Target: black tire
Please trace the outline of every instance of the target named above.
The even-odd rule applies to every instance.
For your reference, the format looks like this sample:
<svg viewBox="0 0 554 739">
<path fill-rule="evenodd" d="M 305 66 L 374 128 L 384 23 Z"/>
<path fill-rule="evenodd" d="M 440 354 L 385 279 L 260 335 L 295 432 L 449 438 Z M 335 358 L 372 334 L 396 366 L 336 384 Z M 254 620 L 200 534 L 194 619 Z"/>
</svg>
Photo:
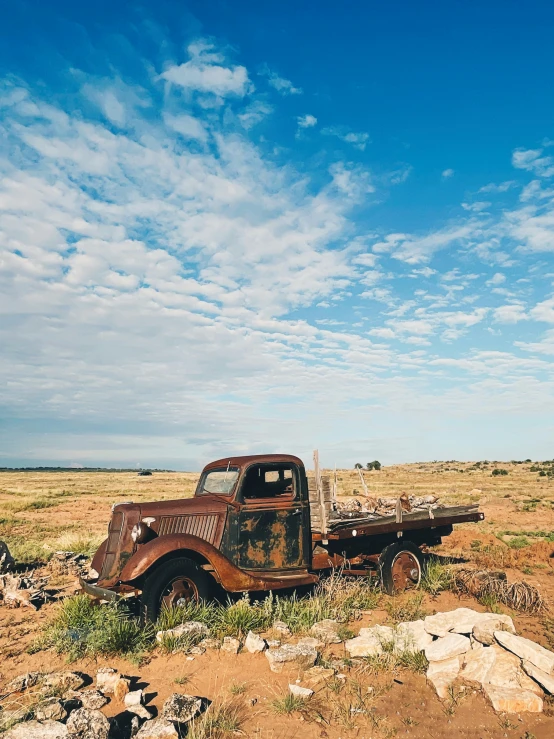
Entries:
<svg viewBox="0 0 554 739">
<path fill-rule="evenodd" d="M 148 575 L 143 584 L 141 600 L 142 614 L 147 621 L 154 621 L 158 618 L 164 602 L 168 605 L 179 605 L 179 593 L 174 591 L 176 586 L 183 585 L 182 599 L 186 601 L 191 600 L 209 600 L 212 582 L 208 574 L 195 562 L 189 558 L 181 557 L 173 559 L 161 564 Z"/>
<path fill-rule="evenodd" d="M 421 550 L 412 541 L 398 541 L 384 548 L 379 559 L 379 567 L 382 587 L 387 594 L 392 595 L 401 591 L 418 587 L 421 579 L 423 564 L 423 556 Z"/>
</svg>

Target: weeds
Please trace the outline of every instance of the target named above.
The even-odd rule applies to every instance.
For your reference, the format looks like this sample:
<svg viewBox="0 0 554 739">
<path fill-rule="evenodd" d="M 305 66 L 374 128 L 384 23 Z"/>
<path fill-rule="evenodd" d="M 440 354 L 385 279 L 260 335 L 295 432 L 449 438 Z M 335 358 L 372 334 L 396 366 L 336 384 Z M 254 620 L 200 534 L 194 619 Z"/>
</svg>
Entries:
<svg viewBox="0 0 554 739">
<path fill-rule="evenodd" d="M 243 695 L 246 691 L 248 686 L 248 682 L 237 683 L 233 682 L 229 688 L 229 692 L 234 696 Z"/>
<path fill-rule="evenodd" d="M 455 575 L 456 588 L 461 592 L 469 593 L 481 601 L 485 599 L 492 604 L 496 601 L 516 610 L 528 613 L 539 613 L 545 610 L 545 602 L 539 590 L 534 586 L 524 581 L 509 583 L 503 573 L 475 570 L 465 568 L 456 570 Z"/>
<path fill-rule="evenodd" d="M 302 697 L 294 695 L 289 692 L 283 696 L 272 701 L 271 705 L 275 713 L 282 715 L 289 715 L 295 712 L 300 711 L 304 708 L 306 702 Z"/>
<path fill-rule="evenodd" d="M 188 730 L 187 735 L 187 739 L 222 739 L 230 735 L 235 735 L 240 732 L 240 728 L 243 721 L 242 708 L 232 701 L 224 701 L 220 703 L 213 703 L 201 717 L 192 721 Z"/>
<path fill-rule="evenodd" d="M 439 592 L 452 589 L 454 582 L 454 576 L 451 567 L 442 563 L 437 557 L 432 557 L 426 562 L 421 579 L 421 585 L 422 589 L 436 596 Z"/>
<path fill-rule="evenodd" d="M 424 597 L 424 593 L 418 593 L 405 600 L 401 600 L 393 597 L 390 601 L 386 603 L 385 607 L 391 619 L 396 623 L 400 622 L 413 621 L 423 618 L 427 615 L 426 611 L 422 608 L 422 604 Z"/>
</svg>

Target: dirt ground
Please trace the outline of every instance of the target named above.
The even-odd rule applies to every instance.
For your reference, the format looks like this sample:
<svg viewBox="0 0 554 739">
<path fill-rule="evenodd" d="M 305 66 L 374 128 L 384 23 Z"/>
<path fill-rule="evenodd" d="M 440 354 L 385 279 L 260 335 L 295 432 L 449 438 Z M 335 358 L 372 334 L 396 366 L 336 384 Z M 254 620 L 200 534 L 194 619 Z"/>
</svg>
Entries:
<svg viewBox="0 0 554 739">
<path fill-rule="evenodd" d="M 338 739 L 348 737 L 383 738 L 397 736 L 440 739 L 503 737 L 510 739 L 551 739 L 554 735 L 554 704 L 547 698 L 544 714 L 497 715 L 478 691 L 455 691 L 449 700 L 441 703 L 423 675 L 403 670 L 375 675 L 357 668 L 345 669 L 345 684 L 322 690 L 310 702 L 310 710 L 277 716 L 271 702 L 284 695 L 299 675 L 295 673 L 272 674 L 263 655 L 242 654 L 235 656 L 209 651 L 192 659 L 180 653 L 169 657 L 155 654 L 139 667 L 119 659 L 82 660 L 71 666 L 93 677 L 99 666 L 117 666 L 125 675 L 133 676 L 152 698 L 150 704 L 159 709 L 170 692 L 188 692 L 211 699 L 227 696 L 241 708 L 243 736 L 276 739 L 293 737 Z M 372 496 L 435 493 L 444 504 L 479 503 L 487 518 L 481 525 L 461 525 L 442 545 L 441 552 L 505 570 L 512 581 L 524 579 L 538 586 L 546 598 L 554 604 L 554 481 L 530 471 L 531 464 L 495 463 L 480 469 L 469 463 L 431 463 L 395 466 L 364 473 Z M 18 561 L 30 561 L 58 549 L 90 551 L 104 538 L 113 502 L 169 499 L 192 496 L 197 473 L 156 473 L 150 477 L 138 477 L 135 473 L 77 472 L 0 472 L 0 538 L 8 542 Z M 27 648 L 55 612 L 56 604 L 51 602 L 37 611 L 0 607 L 0 686 L 26 670 L 50 671 L 67 667 L 64 658 L 50 652 L 27 653 Z M 501 606 L 502 611 L 512 615 L 518 632 L 548 647 L 552 633 L 547 614 L 533 616 L 521 615 Z M 465 605 L 483 611 L 487 609 L 473 599 L 445 592 L 434 598 L 426 594 L 420 607 L 428 614 Z M 358 495 L 362 489 L 357 471 L 338 470 L 339 497 Z M 392 621 L 383 604 L 350 626 L 356 634 L 360 627 Z M 75 592 L 75 578 L 53 575 L 49 586 L 61 588 L 60 594 Z M 344 656 L 344 645 L 335 645 L 324 651 L 324 658 Z M 117 715 L 123 708 L 113 702 L 106 706 L 106 715 Z M 362 695 L 365 714 L 350 711 Z M 509 471 L 507 475 L 491 476 L 495 466 Z M 333 721 L 327 722 L 331 707 L 335 708 Z M 399 607 L 410 596 L 396 598 Z"/>
</svg>

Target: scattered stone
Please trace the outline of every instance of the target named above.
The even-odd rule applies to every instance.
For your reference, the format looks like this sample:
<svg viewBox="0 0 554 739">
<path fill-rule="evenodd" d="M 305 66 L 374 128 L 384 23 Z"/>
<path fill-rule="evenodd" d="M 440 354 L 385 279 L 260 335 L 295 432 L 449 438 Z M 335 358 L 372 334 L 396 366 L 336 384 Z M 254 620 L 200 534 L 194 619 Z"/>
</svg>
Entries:
<svg viewBox="0 0 554 739">
<path fill-rule="evenodd" d="M 309 631 L 324 644 L 336 644 L 342 641 L 338 635 L 338 631 L 341 626 L 338 621 L 330 619 L 325 619 L 313 625 Z"/>
<path fill-rule="evenodd" d="M 292 683 L 289 686 L 290 693 L 295 696 L 304 699 L 311 697 L 314 693 L 313 689 L 308 688 Z"/>
<path fill-rule="evenodd" d="M 430 662 L 426 675 L 428 680 L 434 687 L 438 695 L 441 699 L 445 699 L 448 695 L 448 689 L 458 676 L 460 669 L 460 660 L 458 655 L 451 658 L 440 661 L 436 661 Z"/>
<path fill-rule="evenodd" d="M 54 721 L 47 721 L 40 723 L 37 721 L 27 721 L 29 722 L 20 723 L 2 735 L 2 739 L 68 739 L 68 731 L 65 724 Z"/>
<path fill-rule="evenodd" d="M 83 707 L 91 709 L 98 710 L 108 703 L 109 699 L 96 689 L 85 689 L 87 690 L 77 691 L 72 690 L 65 692 L 63 698 L 67 701 L 78 701 Z"/>
<path fill-rule="evenodd" d="M 138 733 L 140 729 L 140 720 L 138 716 L 134 715 L 131 719 L 129 727 L 130 738 L 133 739 Z"/>
<path fill-rule="evenodd" d="M 375 625 L 377 626 L 366 628 L 361 628 L 359 632 L 359 636 L 364 637 L 374 637 L 378 639 L 382 645 L 385 644 L 390 644 L 395 642 L 395 632 L 392 627 L 381 625 Z"/>
<path fill-rule="evenodd" d="M 317 658 L 317 649 L 304 645 L 291 645 L 287 644 L 280 647 L 268 649 L 265 653 L 266 658 L 268 659 L 271 671 L 278 673 L 282 671 L 283 667 L 286 663 L 293 663 L 303 669 L 307 669 L 313 666 Z"/>
<path fill-rule="evenodd" d="M 220 640 L 213 638 L 204 638 L 197 646 L 201 647 L 207 650 L 211 649 L 214 650 L 219 650 L 221 645 Z"/>
<path fill-rule="evenodd" d="M 539 696 L 532 692 L 514 688 L 507 688 L 489 684 L 485 684 L 483 688 L 495 711 L 500 712 L 511 713 L 532 712 L 537 713 L 543 711 L 543 701 Z"/>
<path fill-rule="evenodd" d="M 232 654 L 237 654 L 240 649 L 240 643 L 239 639 L 232 637 L 226 636 L 228 637 L 224 637 L 223 642 L 221 646 L 221 651 L 226 652 Z"/>
<path fill-rule="evenodd" d="M 98 690 L 105 694 L 113 694 L 117 681 L 121 678 L 121 674 L 113 668 L 105 667 L 99 669 L 97 672 L 96 682 Z"/>
<path fill-rule="evenodd" d="M 332 668 L 327 668 L 320 666 L 314 666 L 303 673 L 302 685 L 315 691 L 322 689 L 332 679 L 336 671 Z"/>
<path fill-rule="evenodd" d="M 47 594 L 44 589 L 49 578 L 38 578 L 30 575 L 22 576 L 13 575 L 7 572 L 4 574 L 0 574 L 0 602 L 9 607 L 30 607 L 36 610 L 41 602 L 42 604 L 47 598 Z"/>
<path fill-rule="evenodd" d="M 188 651 L 190 654 L 199 656 L 200 655 L 204 654 L 206 651 L 206 649 L 199 645 L 198 645 L 191 647 Z"/>
<path fill-rule="evenodd" d="M 126 693 L 124 700 L 125 705 L 128 711 L 135 714 L 141 718 L 148 720 L 152 717 L 152 715 L 149 709 L 143 705 L 144 699 L 143 692 L 141 689 Z"/>
<path fill-rule="evenodd" d="M 85 708 L 81 708 L 72 712 L 69 717 L 66 724 L 69 737 L 81 739 L 108 739 L 108 735 L 110 730 L 110 724 L 108 720 L 101 711 Z"/>
<path fill-rule="evenodd" d="M 63 721 L 67 718 L 68 713 L 58 698 L 50 698 L 40 703 L 35 710 L 35 718 L 39 721 L 45 721 L 49 720 L 56 721 Z"/>
<path fill-rule="evenodd" d="M 323 642 L 315 637 L 303 637 L 297 641 L 297 646 L 306 647 L 312 648 L 317 650 L 324 646 Z"/>
<path fill-rule="evenodd" d="M 43 676 L 41 672 L 30 672 L 21 675 L 11 680 L 5 688 L 5 692 L 9 693 L 18 692 L 22 692 L 27 689 L 36 685 Z"/>
<path fill-rule="evenodd" d="M 207 626 L 200 622 L 190 621 L 179 625 L 175 628 L 163 631 L 158 631 L 156 635 L 156 640 L 160 643 L 167 637 L 171 637 L 176 639 L 185 636 L 203 638 L 208 636 L 209 630 Z"/>
<path fill-rule="evenodd" d="M 184 694 L 174 693 L 165 702 L 162 709 L 161 717 L 169 721 L 174 721 L 180 723 L 186 723 L 193 719 L 200 711 L 202 703 L 201 699 L 196 697 Z"/>
<path fill-rule="evenodd" d="M 362 635 L 361 632 L 359 636 L 345 642 L 345 648 L 350 657 L 359 657 L 376 656 L 382 654 L 383 650 L 381 641 L 375 634 L 367 635 Z M 363 629 L 360 631 L 369 631 L 369 629 Z"/>
<path fill-rule="evenodd" d="M 548 674 L 554 674 L 554 653 L 537 644 L 531 640 L 502 631 L 495 631 L 494 636 L 497 642 L 506 649 L 514 653 L 523 660 L 531 663 Z"/>
<path fill-rule="evenodd" d="M 150 721 L 146 721 L 135 736 L 135 739 L 179 739 L 179 734 L 172 722 L 164 719 L 155 719 Z"/>
<path fill-rule="evenodd" d="M 282 644 L 280 639 L 267 639 L 266 642 L 269 648 L 274 647 L 278 647 Z"/>
<path fill-rule="evenodd" d="M 60 671 L 45 675 L 42 682 L 44 690 L 53 689 L 62 691 L 73 690 L 79 690 L 85 683 L 85 679 L 80 674 L 70 671 Z"/>
<path fill-rule="evenodd" d="M 554 694 L 554 676 L 548 674 L 531 663 L 524 660 L 522 666 L 526 673 L 543 687 L 549 694 Z"/>
<path fill-rule="evenodd" d="M 244 645 L 247 651 L 252 654 L 257 653 L 263 652 L 267 647 L 266 641 L 263 638 L 251 631 L 249 631 L 245 641 Z"/>
<path fill-rule="evenodd" d="M 273 624 L 272 629 L 277 632 L 282 634 L 283 636 L 290 637 L 291 635 L 291 630 L 285 622 L 277 620 Z"/>
<path fill-rule="evenodd" d="M 479 641 L 471 634 L 469 638 L 470 638 L 470 645 L 472 650 L 482 649 L 485 645 Z"/>
<path fill-rule="evenodd" d="M 453 633 L 438 639 L 425 648 L 425 655 L 429 662 L 438 661 L 444 661 L 465 653 L 470 649 L 470 642 L 469 638 L 460 634 Z"/>
<path fill-rule="evenodd" d="M 118 702 L 123 703 L 125 696 L 129 693 L 130 687 L 130 681 L 126 678 L 120 677 L 115 683 L 113 693 L 114 693 L 114 697 Z"/>
<path fill-rule="evenodd" d="M 404 622 L 397 625 L 396 632 L 396 651 L 417 652 L 424 651 L 433 641 L 433 636 L 426 631 L 423 619 L 411 622 Z"/>
<path fill-rule="evenodd" d="M 252 707 L 256 705 L 258 701 L 259 700 L 255 697 L 249 697 L 251 698 L 246 698 L 244 703 L 246 707 Z"/>
<path fill-rule="evenodd" d="M 515 635 L 516 631 L 511 617 L 501 614 L 495 615 L 491 615 L 478 621 L 473 628 L 472 635 L 477 641 L 485 645 L 491 645 L 495 643 L 494 634 L 495 631 L 504 631 Z"/>
</svg>

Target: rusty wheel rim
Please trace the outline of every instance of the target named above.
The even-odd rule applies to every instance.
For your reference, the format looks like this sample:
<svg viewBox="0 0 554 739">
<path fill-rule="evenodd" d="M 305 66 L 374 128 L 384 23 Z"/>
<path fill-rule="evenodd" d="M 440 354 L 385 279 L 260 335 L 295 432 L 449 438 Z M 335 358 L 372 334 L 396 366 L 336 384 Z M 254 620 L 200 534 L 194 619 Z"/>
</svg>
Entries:
<svg viewBox="0 0 554 739">
<path fill-rule="evenodd" d="M 417 587 L 420 581 L 421 573 L 421 569 L 420 564 L 416 556 L 412 553 L 408 551 L 402 551 L 397 554 L 393 560 L 391 568 L 393 584 L 396 591 L 401 591 Z"/>
<path fill-rule="evenodd" d="M 199 600 L 198 590 L 196 585 L 192 579 L 185 577 L 179 577 L 172 581 L 164 591 L 161 598 L 161 606 L 168 608 L 187 605 L 188 603 Z"/>
</svg>

